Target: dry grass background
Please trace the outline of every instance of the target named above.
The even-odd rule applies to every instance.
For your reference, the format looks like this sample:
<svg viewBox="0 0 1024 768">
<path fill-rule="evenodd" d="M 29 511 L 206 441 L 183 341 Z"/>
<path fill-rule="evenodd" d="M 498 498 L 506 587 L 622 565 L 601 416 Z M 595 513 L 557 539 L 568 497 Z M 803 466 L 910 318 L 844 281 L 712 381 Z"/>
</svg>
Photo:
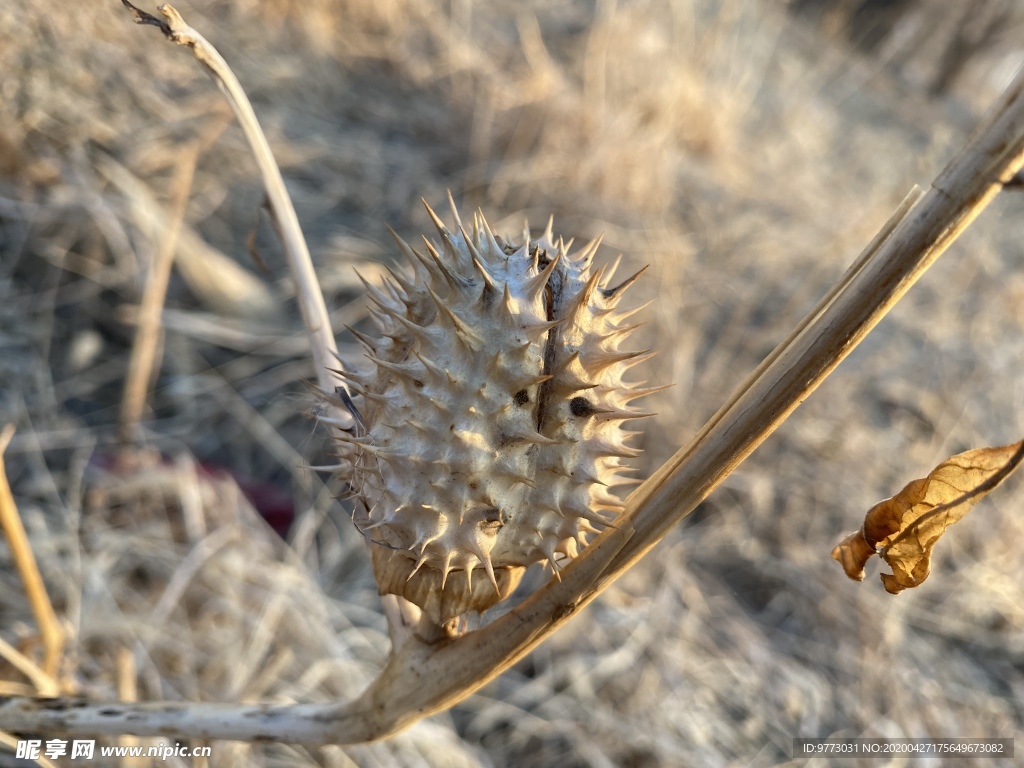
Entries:
<svg viewBox="0 0 1024 768">
<path fill-rule="evenodd" d="M 32 1 L 0 7 L 0 422 L 19 425 L 5 462 L 52 599 L 71 632 L 64 684 L 90 697 L 184 700 L 319 701 L 357 694 L 383 662 L 389 644 L 362 546 L 330 491 L 302 465 L 324 463 L 324 436 L 307 417 L 311 402 L 300 382 L 313 376 L 279 252 L 264 219 L 257 238 L 266 276 L 245 253 L 262 198 L 253 163 L 216 90 L 187 53 L 132 25 L 116 0 L 68 5 Z M 606 232 L 604 256 L 625 252 L 625 266 L 654 265 L 637 298 L 654 298 L 645 340 L 661 354 L 647 369 L 652 382 L 676 385 L 652 399 L 643 463 L 648 471 L 688 437 L 838 276 L 913 183 L 929 181 L 971 125 L 972 111 L 995 87 L 976 72 L 964 94 L 937 103 L 868 59 L 851 57 L 769 3 L 702 0 L 475 2 L 471 0 L 214 0 L 177 6 L 231 61 L 254 102 L 285 172 L 338 324 L 359 321 L 365 309 L 350 267 L 394 260 L 384 223 L 411 237 L 429 227 L 418 197 L 440 204 L 448 187 L 466 207 L 481 205 L 497 230 L 517 232 L 524 216 L 578 239 Z M 757 766 L 807 764 L 789 758 L 792 736 L 1012 736 L 1024 733 L 1024 520 L 1019 480 L 985 501 L 945 543 L 925 587 L 893 599 L 871 573 L 863 586 L 848 582 L 827 553 L 871 505 L 958 450 L 1019 440 L 1024 422 L 1024 229 L 1021 198 L 1008 194 L 996 204 L 796 415 L 647 559 L 560 633 L 477 696 L 383 744 L 314 750 L 215 743 L 211 765 Z M 183 151 L 197 141 L 202 147 L 165 314 L 164 356 L 144 430 L 146 450 L 118 456 L 116 419 L 141 287 L 168 223 L 168 189 Z M 33 653 L 35 629 L 23 591 L 0 544 L 0 637 Z M 286 544 L 254 513 L 235 478 L 266 506 L 294 507 L 299 515 Z M 3 692 L 25 692 L 25 680 L 0 661 Z"/>
</svg>

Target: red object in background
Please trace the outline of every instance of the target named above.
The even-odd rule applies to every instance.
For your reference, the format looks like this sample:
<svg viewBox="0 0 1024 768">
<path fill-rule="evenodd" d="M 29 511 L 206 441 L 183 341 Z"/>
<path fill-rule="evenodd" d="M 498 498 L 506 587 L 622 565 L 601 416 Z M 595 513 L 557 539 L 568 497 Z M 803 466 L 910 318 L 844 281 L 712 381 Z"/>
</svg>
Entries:
<svg viewBox="0 0 1024 768">
<path fill-rule="evenodd" d="M 274 484 L 248 477 L 222 465 L 199 461 L 196 466 L 199 475 L 213 479 L 231 477 L 252 506 L 282 538 L 286 538 L 296 515 L 294 498 L 290 491 Z M 141 467 L 157 465 L 171 469 L 175 467 L 175 461 L 167 455 L 143 453 L 139 454 L 94 453 L 90 460 L 91 466 L 106 473 L 122 476 L 139 471 Z"/>
<path fill-rule="evenodd" d="M 256 510 L 282 538 L 286 538 L 295 517 L 295 507 L 293 495 L 287 490 L 273 484 L 241 475 L 229 469 L 200 462 L 199 467 L 204 471 L 229 474 L 235 481 L 242 492 Z"/>
</svg>

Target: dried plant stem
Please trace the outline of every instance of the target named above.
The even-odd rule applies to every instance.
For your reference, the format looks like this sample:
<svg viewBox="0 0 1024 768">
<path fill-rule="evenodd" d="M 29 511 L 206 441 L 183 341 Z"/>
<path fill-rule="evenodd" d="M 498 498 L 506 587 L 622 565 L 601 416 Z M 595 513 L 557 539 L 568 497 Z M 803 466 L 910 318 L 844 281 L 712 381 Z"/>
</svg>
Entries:
<svg viewBox="0 0 1024 768">
<path fill-rule="evenodd" d="M 688 514 L 794 410 L 860 342 L 1024 165 L 1024 74 L 1022 70 L 989 113 L 984 122 L 913 207 L 906 211 L 889 235 L 876 245 L 861 268 L 849 271 L 827 306 L 813 310 L 804 330 L 786 340 L 772 355 L 773 360 L 754 380 L 748 380 L 704 428 L 631 495 L 627 506 L 638 534 L 623 548 L 604 577 L 609 583 L 644 555 L 674 525 Z"/>
<path fill-rule="evenodd" d="M 6 474 L 3 454 L 14 433 L 14 425 L 8 424 L 0 434 L 0 525 L 7 540 L 16 569 L 21 579 L 39 629 L 44 649 L 44 657 L 41 667 L 35 675 L 30 668 L 22 668 L 42 695 L 55 695 L 60 692 L 57 677 L 65 639 L 64 632 L 52 606 L 13 497 Z M 21 659 L 35 665 L 5 643 L 4 647 L 18 655 L 7 655 L 8 660 L 19 667 Z"/>
<path fill-rule="evenodd" d="M 0 698 L 0 730 L 60 733 L 65 736 L 111 734 L 156 735 L 186 739 L 268 740 L 312 744 L 365 742 L 390 736 L 424 716 L 440 710 L 462 698 L 509 666 L 542 639 L 538 628 L 548 628 L 546 634 L 569 619 L 588 588 L 631 534 L 628 524 L 606 531 L 588 550 L 589 558 L 577 558 L 562 571 L 563 581 L 554 581 L 499 621 L 455 640 L 420 639 L 412 634 L 393 653 L 385 669 L 368 690 L 351 702 L 322 705 L 254 706 L 224 704 L 148 702 L 144 703 L 92 703 L 78 699 Z"/>
<path fill-rule="evenodd" d="M 133 441 L 144 411 L 148 390 L 158 364 L 158 350 L 161 345 L 162 328 L 161 317 L 172 267 L 200 149 L 197 143 L 181 153 L 172 184 L 170 222 L 165 236 L 160 242 L 145 285 L 138 315 L 138 325 L 129 363 L 121 409 L 121 440 L 127 443 Z"/>
<path fill-rule="evenodd" d="M 60 692 L 59 682 L 49 675 L 34 661 L 23 654 L 16 648 L 0 638 L 0 657 L 24 675 L 32 683 L 28 691 L 34 690 L 38 696 L 57 696 Z"/>
<path fill-rule="evenodd" d="M 968 144 L 913 207 L 904 204 L 841 282 L 691 441 L 628 498 L 625 519 L 605 532 L 561 573 L 561 580 L 553 580 L 509 613 L 481 629 L 455 639 L 417 636 L 415 626 L 396 643 L 386 668 L 368 690 L 352 702 L 324 706 L 256 707 L 203 704 L 100 705 L 70 700 L 42 701 L 14 697 L 0 704 L 0 729 L 82 735 L 105 733 L 158 734 L 182 738 L 267 739 L 313 743 L 368 741 L 383 738 L 464 698 L 531 650 L 654 546 L 669 529 L 688 514 L 794 410 L 849 353 L 1024 164 L 1024 72 L 1018 76 Z"/>
<path fill-rule="evenodd" d="M 328 369 L 334 365 L 337 349 L 326 307 L 301 228 L 278 166 L 250 103 L 239 82 L 219 52 L 200 34 L 190 26 L 172 6 L 165 4 L 158 7 L 163 20 L 140 10 L 126 0 L 121 0 L 135 18 L 136 23 L 157 26 L 170 41 L 188 47 L 205 68 L 227 99 L 239 122 L 251 147 L 262 176 L 270 208 L 279 229 L 289 267 L 295 281 L 301 313 L 311 340 L 311 352 L 317 373 L 319 387 L 330 395 L 340 383 Z"/>
<path fill-rule="evenodd" d="M 188 47 L 205 68 L 227 99 L 243 130 L 261 171 L 269 205 L 275 220 L 291 273 L 296 283 L 297 298 L 308 334 L 319 387 L 324 393 L 331 394 L 345 385 L 330 371 L 338 357 L 333 331 L 308 248 L 278 166 L 250 103 L 237 78 L 219 52 L 199 33 L 186 23 L 177 10 L 167 4 L 158 6 L 162 20 L 137 8 L 127 0 L 121 2 L 130 12 L 137 24 L 157 26 L 170 41 Z M 428 628 L 419 608 L 400 598 L 388 595 L 382 599 L 392 641 L 399 645 L 415 631 L 436 634 L 436 628 Z M 346 411 L 335 407 L 330 415 L 340 425 L 352 419 Z"/>
<path fill-rule="evenodd" d="M 0 745 L 6 746 L 11 753 L 16 753 L 19 741 L 17 737 L 1 732 L 0 733 Z M 35 764 L 41 768 L 59 768 L 52 761 L 43 756 L 35 759 Z M 1 761 L 7 756 L 0 752 L 0 766 L 11 765 L 17 765 L 17 763 L 5 763 Z"/>
<path fill-rule="evenodd" d="M 117 691 L 119 700 L 123 702 L 137 702 L 137 673 L 134 654 L 131 649 L 123 646 L 118 648 L 116 658 Z M 118 742 L 121 747 L 131 748 L 141 744 L 140 740 L 136 737 L 128 735 L 121 735 Z M 130 767 L 135 758 L 123 757 L 122 764 Z"/>
</svg>

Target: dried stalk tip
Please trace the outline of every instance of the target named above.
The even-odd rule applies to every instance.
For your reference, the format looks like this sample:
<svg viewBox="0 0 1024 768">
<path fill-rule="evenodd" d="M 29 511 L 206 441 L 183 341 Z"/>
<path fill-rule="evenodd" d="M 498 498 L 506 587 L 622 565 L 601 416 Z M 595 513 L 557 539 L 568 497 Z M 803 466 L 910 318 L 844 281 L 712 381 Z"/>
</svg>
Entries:
<svg viewBox="0 0 1024 768">
<path fill-rule="evenodd" d="M 612 288 L 602 283 L 602 271 L 590 272 L 595 243 L 572 254 L 549 234 L 514 245 L 495 238 L 481 215 L 474 216 L 471 236 L 459 223 L 452 231 L 427 207 L 438 233 L 419 250 L 398 239 L 410 269 L 379 287 L 366 284 L 378 337 L 356 334 L 367 354 L 363 366 L 345 365 L 365 429 L 336 433 L 342 454 L 352 468 L 343 478 L 357 492 L 356 524 L 373 544 L 375 569 L 381 592 L 402 595 L 440 623 L 470 610 L 481 611 L 503 599 L 515 588 L 524 567 L 543 561 L 556 571 L 587 545 L 588 537 L 613 521 L 623 504 L 607 489 L 630 482 L 621 459 L 637 455 L 622 424 L 643 415 L 629 405 L 644 393 L 641 382 L 623 381 L 640 352 L 619 348 L 633 330 L 617 306 L 631 279 Z"/>
</svg>

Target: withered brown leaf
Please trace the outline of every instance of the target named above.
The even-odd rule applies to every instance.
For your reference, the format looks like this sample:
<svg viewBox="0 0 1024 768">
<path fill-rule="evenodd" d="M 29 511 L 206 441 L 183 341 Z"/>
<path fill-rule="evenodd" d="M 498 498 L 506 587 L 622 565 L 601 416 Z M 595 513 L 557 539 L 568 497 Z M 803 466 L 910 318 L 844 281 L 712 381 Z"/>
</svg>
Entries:
<svg viewBox="0 0 1024 768">
<path fill-rule="evenodd" d="M 831 557 L 840 562 L 850 579 L 863 581 L 866 562 L 873 554 L 879 554 L 892 568 L 893 573 L 880 575 L 886 589 L 891 595 L 919 585 L 929 576 L 931 550 L 947 528 L 959 520 L 982 498 L 1001 483 L 1024 459 L 1024 441 L 1003 447 L 975 449 L 955 455 L 938 465 L 927 477 L 910 482 L 896 495 L 873 506 L 868 512 L 862 529 L 849 535 L 832 550 Z"/>
</svg>

